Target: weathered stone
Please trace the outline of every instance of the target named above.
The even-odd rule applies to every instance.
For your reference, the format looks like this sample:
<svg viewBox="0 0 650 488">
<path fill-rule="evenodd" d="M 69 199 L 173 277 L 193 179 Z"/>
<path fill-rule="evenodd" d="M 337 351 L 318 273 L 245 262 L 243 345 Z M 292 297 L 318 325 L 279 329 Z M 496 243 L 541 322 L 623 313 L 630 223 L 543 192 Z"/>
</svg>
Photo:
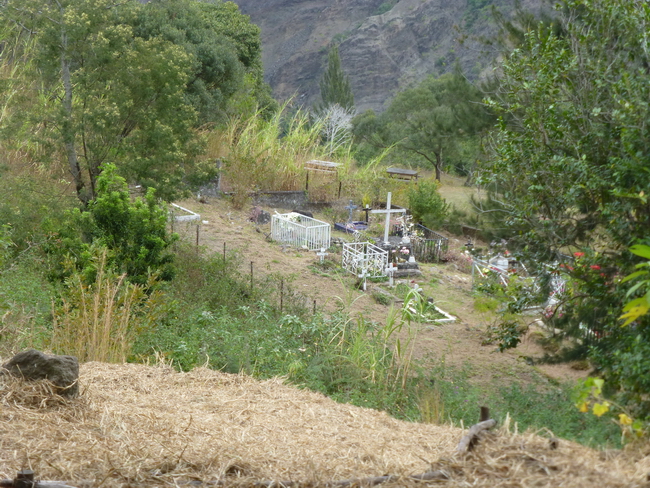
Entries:
<svg viewBox="0 0 650 488">
<path fill-rule="evenodd" d="M 271 221 L 271 217 L 270 213 L 264 210 L 257 206 L 256 205 L 251 212 L 250 220 L 254 222 L 259 225 L 267 224 Z"/>
<path fill-rule="evenodd" d="M 414 277 L 420 277 L 422 276 L 422 272 L 418 269 L 397 269 L 394 273 L 394 277 L 395 279 L 399 278 Z"/>
<path fill-rule="evenodd" d="M 17 354 L 7 362 L 2 365 L 3 373 L 29 381 L 41 380 L 46 379 L 57 387 L 57 393 L 62 396 L 73 397 L 77 396 L 78 392 L 79 365 L 76 357 L 59 355 L 48 355 L 33 349 L 31 349 Z"/>
</svg>

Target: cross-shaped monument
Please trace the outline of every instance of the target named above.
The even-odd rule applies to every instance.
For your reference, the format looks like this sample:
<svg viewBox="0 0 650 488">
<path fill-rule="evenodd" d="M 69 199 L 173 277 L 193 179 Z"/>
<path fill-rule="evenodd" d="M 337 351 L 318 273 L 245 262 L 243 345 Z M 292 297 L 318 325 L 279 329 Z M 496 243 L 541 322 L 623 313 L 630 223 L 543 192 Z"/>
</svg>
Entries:
<svg viewBox="0 0 650 488">
<path fill-rule="evenodd" d="M 388 237 L 390 225 L 390 218 L 391 214 L 404 213 L 406 212 L 406 209 L 391 209 L 391 192 L 388 192 L 387 197 L 386 210 L 372 210 L 371 213 L 375 214 L 386 214 L 386 217 L 384 233 L 384 245 L 389 245 Z"/>
<path fill-rule="evenodd" d="M 320 257 L 320 263 L 323 263 L 324 261 L 325 256 L 329 255 L 328 254 L 325 249 L 323 246 L 318 253 L 317 251 L 316 255 Z"/>
<path fill-rule="evenodd" d="M 397 268 L 395 268 L 393 263 L 392 262 L 388 264 L 388 265 L 384 270 L 385 274 L 389 277 L 389 286 L 392 287 L 393 285 L 393 276 Z"/>
<path fill-rule="evenodd" d="M 368 222 L 368 215 L 370 211 L 371 213 L 371 209 L 367 203 L 363 209 L 362 207 L 362 211 L 365 212 L 365 219 L 366 225 Z"/>
<path fill-rule="evenodd" d="M 352 200 L 350 200 L 349 204 L 345 207 L 343 207 L 349 211 L 349 214 L 348 223 L 352 223 L 353 220 L 352 215 L 353 210 L 357 209 L 359 207 L 355 205 L 354 205 Z"/>
</svg>

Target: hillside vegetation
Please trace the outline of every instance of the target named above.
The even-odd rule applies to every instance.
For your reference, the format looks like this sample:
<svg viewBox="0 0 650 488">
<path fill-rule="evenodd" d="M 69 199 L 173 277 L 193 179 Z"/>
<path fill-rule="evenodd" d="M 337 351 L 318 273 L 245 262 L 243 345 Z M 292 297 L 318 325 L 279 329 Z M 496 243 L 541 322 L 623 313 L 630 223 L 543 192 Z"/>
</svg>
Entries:
<svg viewBox="0 0 650 488">
<path fill-rule="evenodd" d="M 0 5 L 0 193 L 0 353 L 4 358 L 28 346 L 77 357 L 83 362 L 166 363 L 183 372 L 201 367 L 263 379 L 283 377 L 297 387 L 319 392 L 337 401 L 380 410 L 405 421 L 474 423 L 477 406 L 488 401 L 500 423 L 514 415 L 522 427 L 545 428 L 584 444 L 614 447 L 647 440 L 649 368 L 646 337 L 650 330 L 648 134 L 646 130 L 649 60 L 644 38 L 650 10 L 644 2 L 563 0 L 552 18 L 520 10 L 511 18 L 497 16 L 503 66 L 489 83 L 471 84 L 460 66 L 445 75 L 432 74 L 392 98 L 384 112 L 355 113 L 342 50 L 328 50 L 328 76 L 322 78 L 323 103 L 310 109 L 273 100 L 263 78 L 260 29 L 231 2 L 193 0 L 141 2 L 8 0 Z M 254 264 L 245 246 L 263 243 L 258 254 L 291 253 L 304 261 L 307 250 L 265 241 L 268 229 L 241 222 L 260 192 L 302 191 L 320 217 L 331 223 L 348 221 L 344 203 L 380 208 L 391 191 L 393 203 L 411 209 L 412 218 L 452 238 L 451 244 L 420 277 L 389 289 L 382 277 L 362 294 L 363 282 L 343 272 L 337 248 L 327 249 L 329 259 L 280 274 L 272 257 Z M 459 359 L 445 363 L 445 349 L 421 350 L 415 335 L 431 326 L 432 305 L 443 299 L 464 313 L 482 317 L 464 325 L 475 331 Z M 167 204 L 185 198 L 189 208 L 205 205 L 217 194 L 218 232 L 244 234 L 244 227 L 258 238 L 215 241 L 200 248 L 201 226 L 183 238 Z M 504 369 L 498 381 L 481 382 L 469 361 L 480 339 L 498 354 L 537 339 L 545 353 L 532 356 L 517 350 L 498 357 L 526 363 L 526 368 Z M 289 286 L 294 273 L 308 273 L 339 283 L 340 294 L 308 301 Z M 588 374 L 578 383 L 546 376 L 532 366 L 568 361 Z M 410 167 L 420 172 L 417 184 L 386 177 L 387 166 Z M 474 258 L 489 259 L 498 253 L 507 260 L 506 278 L 491 264 L 472 266 Z M 335 173 L 309 171 L 310 160 L 337 162 Z M 354 307 L 357 298 L 382 305 L 375 315 Z M 405 4 L 376 4 L 384 21 Z M 376 220 L 360 238 L 372 239 L 384 230 Z M 488 3 L 469 2 L 481 12 Z"/>
</svg>

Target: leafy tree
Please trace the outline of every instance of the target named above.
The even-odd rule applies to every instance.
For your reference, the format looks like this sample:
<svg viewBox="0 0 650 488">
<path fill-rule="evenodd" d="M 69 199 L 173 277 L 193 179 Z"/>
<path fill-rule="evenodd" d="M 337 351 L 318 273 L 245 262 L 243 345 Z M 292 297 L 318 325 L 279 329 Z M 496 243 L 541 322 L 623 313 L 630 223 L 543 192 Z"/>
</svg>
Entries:
<svg viewBox="0 0 650 488">
<path fill-rule="evenodd" d="M 247 84 L 249 95 L 258 106 L 265 107 L 274 104 L 263 81 L 260 33 L 259 27 L 251 23 L 248 17 L 241 14 L 233 2 L 201 2 L 194 0 L 154 0 L 141 9 L 134 30 L 135 35 L 148 39 L 160 37 L 178 46 L 182 46 L 192 57 L 191 75 L 186 90 L 187 99 L 199 114 L 198 123 L 221 122 L 225 119 L 227 105 L 230 99 Z"/>
<path fill-rule="evenodd" d="M 436 78 L 431 76 L 414 88 L 403 91 L 394 98 L 386 112 L 378 116 L 370 111 L 354 121 L 354 131 L 356 138 L 378 147 L 394 146 L 400 150 L 431 165 L 436 170 L 436 179 L 439 180 L 449 154 L 457 153 L 464 142 L 480 133 L 489 125 L 491 119 L 481 102 L 483 96 L 480 90 L 467 81 L 460 73 L 456 72 Z"/>
<path fill-rule="evenodd" d="M 449 205 L 439 193 L 439 182 L 423 180 L 418 182 L 418 185 L 409 189 L 408 198 L 409 208 L 415 220 L 432 229 L 438 228 L 444 223 L 449 211 Z"/>
<path fill-rule="evenodd" d="M 184 175 L 193 168 L 193 156 L 198 148 L 195 133 L 191 130 L 195 120 L 194 110 L 185 102 L 184 93 L 191 69 L 192 58 L 182 48 L 159 38 L 145 39 L 135 36 L 131 26 L 141 6 L 135 2 L 115 3 L 110 0 L 25 1 L 7 0 L 0 8 L 5 19 L 13 20 L 29 31 L 35 41 L 34 69 L 31 74 L 40 108 L 28 114 L 26 127 L 41 137 L 41 142 L 54 144 L 54 155 L 63 154 L 80 200 L 85 204 L 96 196 L 96 183 L 104 162 L 119 163 L 121 173 L 145 186 L 158 188 L 161 196 L 171 198 L 181 190 Z"/>
<path fill-rule="evenodd" d="M 322 101 L 317 111 L 325 111 L 329 106 L 337 104 L 347 111 L 352 111 L 354 108 L 354 97 L 351 89 L 349 80 L 342 70 L 338 47 L 334 45 L 330 50 L 328 56 L 328 65 L 320 81 L 321 97 Z"/>
<path fill-rule="evenodd" d="M 561 30 L 541 28 L 527 34 L 524 41 L 504 63 L 499 92 L 488 101 L 500 116 L 499 129 L 493 141 L 494 155 L 484 169 L 484 180 L 499 192 L 504 223 L 525 252 L 541 261 L 551 259 L 560 254 L 574 254 L 575 262 L 564 265 L 571 280 L 563 304 L 552 316 L 553 325 L 580 337 L 580 343 L 604 374 L 616 377 L 616 385 L 624 388 L 629 401 L 640 402 L 650 371 L 650 364 L 643 358 L 650 334 L 650 321 L 644 316 L 633 327 L 621 328 L 619 319 L 624 293 L 616 284 L 619 275 L 627 274 L 632 265 L 632 258 L 625 250 L 636 244 L 647 244 L 650 218 L 647 196 L 650 191 L 650 134 L 647 128 L 650 93 L 650 54 L 646 45 L 646 27 L 650 19 L 650 8 L 646 2 L 621 0 L 565 0 L 559 3 Z M 585 338 L 584 327 L 594 331 Z"/>
</svg>

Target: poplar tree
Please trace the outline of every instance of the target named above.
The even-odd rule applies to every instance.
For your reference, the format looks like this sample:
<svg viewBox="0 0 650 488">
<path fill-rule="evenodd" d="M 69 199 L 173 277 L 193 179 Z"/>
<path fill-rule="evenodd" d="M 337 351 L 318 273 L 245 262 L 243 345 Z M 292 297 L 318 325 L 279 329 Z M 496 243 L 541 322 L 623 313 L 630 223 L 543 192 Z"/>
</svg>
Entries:
<svg viewBox="0 0 650 488">
<path fill-rule="evenodd" d="M 350 85 L 349 79 L 342 70 L 338 47 L 335 46 L 330 49 L 328 57 L 328 66 L 320 81 L 320 86 L 322 102 L 317 111 L 322 111 L 333 105 L 337 104 L 342 107 L 347 111 L 352 111 L 354 108 L 354 97 Z"/>
</svg>

